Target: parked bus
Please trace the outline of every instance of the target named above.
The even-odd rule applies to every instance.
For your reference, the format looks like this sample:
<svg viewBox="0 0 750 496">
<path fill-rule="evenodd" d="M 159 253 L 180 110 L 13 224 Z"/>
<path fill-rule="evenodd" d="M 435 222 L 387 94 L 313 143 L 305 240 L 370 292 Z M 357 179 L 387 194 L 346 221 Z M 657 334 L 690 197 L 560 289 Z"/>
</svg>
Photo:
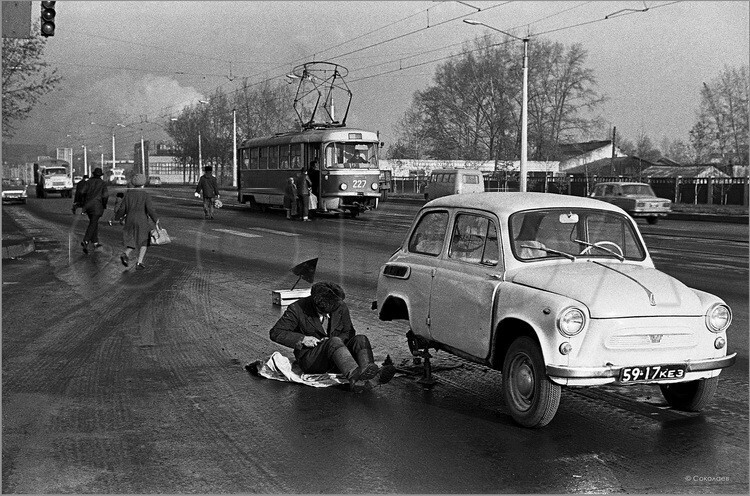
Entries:
<svg viewBox="0 0 750 496">
<path fill-rule="evenodd" d="M 310 173 L 314 194 L 318 201 L 317 212 L 344 212 L 354 216 L 366 210 L 377 207 L 377 201 L 380 195 L 378 158 L 381 144 L 376 133 L 355 128 L 321 125 L 298 131 L 277 134 L 272 136 L 245 140 L 238 149 L 238 201 L 242 203 L 248 202 L 263 209 L 272 206 L 282 207 L 285 184 L 289 177 L 295 177 L 304 165 L 317 160 L 318 170 Z"/>
<path fill-rule="evenodd" d="M 63 197 L 72 197 L 73 185 L 73 172 L 70 163 L 64 160 L 58 159 L 46 158 L 34 163 L 34 175 L 36 183 L 36 190 L 37 198 L 45 198 L 47 194 L 54 193 L 58 193 Z"/>
</svg>

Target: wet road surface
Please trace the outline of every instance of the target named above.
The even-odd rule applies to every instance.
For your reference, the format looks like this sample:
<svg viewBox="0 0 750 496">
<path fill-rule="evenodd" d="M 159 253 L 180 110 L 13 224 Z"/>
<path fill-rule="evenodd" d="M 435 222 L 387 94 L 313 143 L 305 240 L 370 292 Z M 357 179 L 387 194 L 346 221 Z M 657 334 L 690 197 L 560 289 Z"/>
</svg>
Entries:
<svg viewBox="0 0 750 496">
<path fill-rule="evenodd" d="M 224 211 L 214 223 L 204 222 L 198 206 L 156 199 L 162 220 L 175 241 L 171 245 L 149 248 L 146 271 L 125 270 L 118 262 L 120 227 L 102 226 L 105 249 L 85 257 L 76 248 L 86 223 L 48 202 L 14 210 L 14 218 L 38 239 L 37 254 L 3 262 L 3 493 L 232 493 L 243 492 L 278 493 L 748 493 L 748 410 L 747 341 L 739 340 L 742 360 L 723 374 L 716 399 L 703 414 L 687 414 L 667 408 L 656 387 L 564 388 L 559 412 L 548 428 L 527 430 L 513 424 L 500 395 L 501 374 L 437 352 L 433 363 L 438 384 L 428 391 L 421 386 L 404 338 L 405 324 L 379 322 L 370 308 L 378 267 L 396 247 L 411 217 L 384 210 L 360 220 L 319 219 L 309 225 L 286 223 L 280 215 Z M 297 278 L 288 269 L 300 261 L 320 256 L 317 280 L 331 279 L 344 285 L 356 329 L 372 338 L 378 362 L 388 353 L 408 374 L 399 374 L 392 383 L 361 395 L 334 388 L 318 389 L 253 377 L 243 370 L 244 363 L 266 358 L 273 352 L 292 353 L 269 341 L 268 330 L 281 313 L 271 302 L 270 290 L 291 287 Z M 734 276 L 744 289 L 732 289 L 736 329 L 747 329 L 747 268 Z M 715 272 L 711 283 L 707 267 L 694 275 L 708 286 L 728 285 Z"/>
</svg>

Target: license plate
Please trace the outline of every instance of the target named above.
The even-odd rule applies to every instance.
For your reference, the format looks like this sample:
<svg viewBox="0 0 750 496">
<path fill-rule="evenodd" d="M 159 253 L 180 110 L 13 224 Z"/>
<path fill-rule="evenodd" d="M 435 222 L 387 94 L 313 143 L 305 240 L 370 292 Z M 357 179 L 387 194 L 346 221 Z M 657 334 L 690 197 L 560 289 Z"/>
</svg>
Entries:
<svg viewBox="0 0 750 496">
<path fill-rule="evenodd" d="M 641 382 L 659 380 L 682 379 L 685 375 L 685 365 L 656 365 L 654 366 L 647 366 L 627 367 L 622 369 L 620 375 L 620 382 Z"/>
</svg>

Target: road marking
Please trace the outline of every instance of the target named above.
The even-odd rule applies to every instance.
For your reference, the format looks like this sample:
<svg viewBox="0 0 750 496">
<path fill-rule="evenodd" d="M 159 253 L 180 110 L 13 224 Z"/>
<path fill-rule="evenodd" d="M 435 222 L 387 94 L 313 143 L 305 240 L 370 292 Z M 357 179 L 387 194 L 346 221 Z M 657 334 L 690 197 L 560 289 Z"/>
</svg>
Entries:
<svg viewBox="0 0 750 496">
<path fill-rule="evenodd" d="M 251 227 L 247 229 L 249 229 L 274 234 L 293 237 L 299 236 L 299 234 L 282 231 L 275 230 L 264 228 L 255 227 Z"/>
<path fill-rule="evenodd" d="M 230 229 L 213 229 L 214 231 L 228 233 L 226 234 L 231 234 L 244 237 L 253 238 L 257 238 L 262 237 L 261 235 L 232 230 Z"/>
</svg>

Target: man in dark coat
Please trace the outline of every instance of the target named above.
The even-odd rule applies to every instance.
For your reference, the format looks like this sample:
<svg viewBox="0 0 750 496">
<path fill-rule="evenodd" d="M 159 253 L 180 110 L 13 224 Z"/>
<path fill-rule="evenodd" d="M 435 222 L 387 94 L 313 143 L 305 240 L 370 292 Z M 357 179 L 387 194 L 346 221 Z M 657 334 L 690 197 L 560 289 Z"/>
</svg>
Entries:
<svg viewBox="0 0 750 496">
<path fill-rule="evenodd" d="M 212 166 L 204 166 L 204 173 L 199 180 L 198 184 L 195 191 L 195 196 L 200 197 L 202 192 L 204 214 L 204 218 L 209 219 L 214 219 L 214 201 L 220 197 L 219 190 L 216 179 L 212 174 Z"/>
<path fill-rule="evenodd" d="M 329 282 L 319 282 L 312 285 L 310 296 L 299 300 L 291 304 L 270 331 L 270 339 L 275 342 L 294 349 L 294 355 L 304 373 L 324 373 L 335 371 L 342 373 L 349 381 L 351 389 L 355 390 L 364 386 L 363 381 L 376 380 L 381 384 L 389 382 L 395 373 L 395 369 L 391 364 L 380 368 L 375 364 L 372 349 L 368 338 L 364 335 L 357 335 L 352 323 L 347 305 L 343 301 L 345 297 L 344 291 L 339 285 Z"/>
<path fill-rule="evenodd" d="M 102 169 L 98 167 L 93 170 L 93 177 L 86 181 L 81 192 L 81 199 L 83 210 L 88 216 L 89 220 L 89 224 L 81 244 L 83 248 L 84 253 L 88 254 L 91 242 L 96 249 L 101 246 L 98 236 L 98 226 L 99 220 L 103 213 L 108 201 L 108 192 L 106 184 L 102 179 L 103 173 Z"/>
</svg>

